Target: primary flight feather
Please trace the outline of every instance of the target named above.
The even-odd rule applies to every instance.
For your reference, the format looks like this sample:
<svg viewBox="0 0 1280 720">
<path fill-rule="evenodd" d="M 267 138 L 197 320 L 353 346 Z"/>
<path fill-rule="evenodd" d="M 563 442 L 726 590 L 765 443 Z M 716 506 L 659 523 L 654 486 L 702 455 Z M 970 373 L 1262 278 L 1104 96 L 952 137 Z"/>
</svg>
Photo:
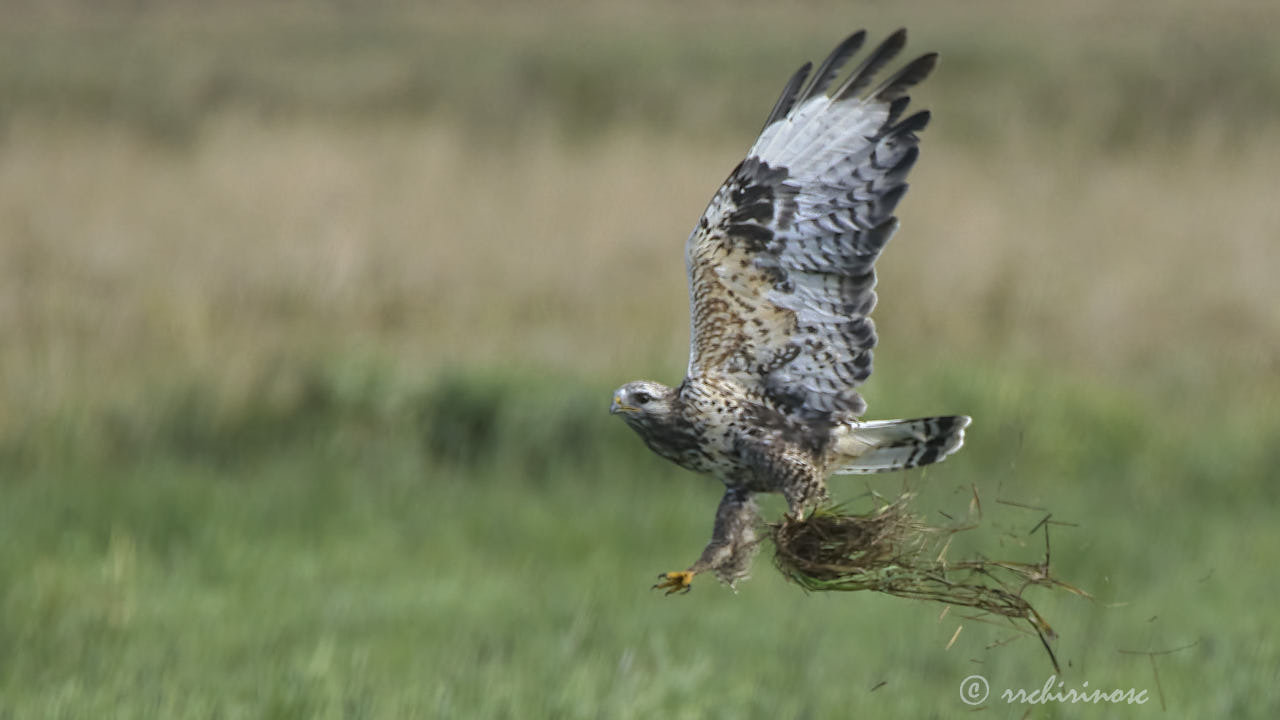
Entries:
<svg viewBox="0 0 1280 720">
<path fill-rule="evenodd" d="M 949 416 L 911 420 L 859 421 L 867 405 L 855 388 L 870 375 L 876 334 L 870 314 L 876 302 L 874 262 L 899 225 L 893 212 L 907 189 L 906 177 L 918 158 L 918 134 L 930 120 L 927 110 L 906 116 L 909 89 L 931 73 L 937 54 L 920 55 L 876 85 L 876 75 L 905 47 L 906 31 L 898 30 L 868 53 L 833 91 L 831 85 L 864 44 L 865 32 L 858 31 L 839 44 L 811 77 L 808 63 L 789 79 L 752 148 L 714 196 L 686 243 L 685 254 L 691 309 L 691 346 L 686 378 L 675 388 L 650 381 L 630 382 L 615 391 L 612 407 L 653 451 L 686 468 L 717 476 L 727 488 L 717 511 L 712 538 L 697 561 L 686 570 L 661 574 L 658 588 L 686 591 L 695 574 L 709 571 L 730 585 L 746 575 L 757 544 L 755 492 L 781 492 L 795 517 L 826 499 L 828 474 L 892 471 L 938 462 L 961 447 L 968 416 Z"/>
</svg>

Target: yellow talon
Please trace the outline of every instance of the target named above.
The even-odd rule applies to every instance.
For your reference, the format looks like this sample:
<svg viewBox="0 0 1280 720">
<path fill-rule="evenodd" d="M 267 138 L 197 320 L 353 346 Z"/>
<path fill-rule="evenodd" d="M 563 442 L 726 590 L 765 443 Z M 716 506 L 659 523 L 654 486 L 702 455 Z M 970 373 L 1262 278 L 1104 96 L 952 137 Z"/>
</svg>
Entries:
<svg viewBox="0 0 1280 720">
<path fill-rule="evenodd" d="M 666 596 L 678 592 L 687 593 L 691 588 L 691 584 L 695 573 L 688 571 L 674 571 L 665 573 L 658 575 L 660 582 L 652 586 L 652 589 L 664 589 Z"/>
</svg>

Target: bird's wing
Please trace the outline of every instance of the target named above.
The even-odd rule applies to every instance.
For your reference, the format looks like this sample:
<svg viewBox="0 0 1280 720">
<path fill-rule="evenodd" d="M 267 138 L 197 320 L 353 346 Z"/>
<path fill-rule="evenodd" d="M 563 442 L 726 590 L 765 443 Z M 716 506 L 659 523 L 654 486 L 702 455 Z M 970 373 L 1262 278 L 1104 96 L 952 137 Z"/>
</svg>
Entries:
<svg viewBox="0 0 1280 720">
<path fill-rule="evenodd" d="M 893 211 L 907 189 L 905 178 L 918 156 L 916 133 L 928 123 L 927 111 L 901 119 L 909 101 L 906 91 L 927 76 L 936 63 L 936 54 L 922 55 L 873 87 L 874 76 L 905 46 L 905 31 L 899 30 L 874 49 L 833 92 L 827 92 L 843 65 L 860 50 L 866 34 L 860 30 L 838 46 L 805 85 L 811 65 L 806 64 L 789 80 L 753 147 L 713 198 L 686 244 L 692 322 L 689 373 L 723 376 L 766 398 L 783 411 L 808 419 L 852 418 L 862 413 L 866 405 L 854 388 L 869 376 L 876 329 L 868 315 L 876 302 L 874 262 L 898 225 Z"/>
</svg>

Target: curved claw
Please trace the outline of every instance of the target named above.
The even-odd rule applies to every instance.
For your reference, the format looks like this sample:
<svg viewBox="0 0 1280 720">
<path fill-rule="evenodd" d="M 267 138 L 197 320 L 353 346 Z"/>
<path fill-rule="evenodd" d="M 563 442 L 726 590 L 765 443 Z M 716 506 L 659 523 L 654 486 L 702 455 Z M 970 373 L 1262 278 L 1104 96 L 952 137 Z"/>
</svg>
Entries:
<svg viewBox="0 0 1280 720">
<path fill-rule="evenodd" d="M 691 584 L 695 573 L 688 571 L 675 571 L 671 572 L 663 573 L 658 576 L 660 582 L 653 585 L 651 589 L 660 589 L 665 590 L 665 595 L 670 595 L 674 593 L 688 593 L 691 589 Z"/>
</svg>

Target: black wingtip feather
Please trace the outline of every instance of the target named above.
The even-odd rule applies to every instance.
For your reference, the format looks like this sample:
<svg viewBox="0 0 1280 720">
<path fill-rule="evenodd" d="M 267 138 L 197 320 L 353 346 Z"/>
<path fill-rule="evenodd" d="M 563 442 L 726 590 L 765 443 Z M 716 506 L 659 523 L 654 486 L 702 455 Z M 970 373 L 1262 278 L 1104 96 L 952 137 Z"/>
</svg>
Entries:
<svg viewBox="0 0 1280 720">
<path fill-rule="evenodd" d="M 868 230 L 863 232 L 860 238 L 859 245 L 861 250 L 877 256 L 896 232 L 899 226 L 898 218 L 890 216 Z"/>
<path fill-rule="evenodd" d="M 802 104 L 806 101 L 826 91 L 843 66 L 864 44 L 866 36 L 865 30 L 858 30 L 850 35 L 835 48 L 823 62 L 813 76 L 812 82 L 800 96 L 798 102 Z"/>
<path fill-rule="evenodd" d="M 834 94 L 835 101 L 842 100 L 855 97 L 869 86 L 875 75 L 883 66 L 889 62 L 906 46 L 906 29 L 898 29 L 887 38 L 871 53 Z"/>
<path fill-rule="evenodd" d="M 893 100 L 890 104 L 889 111 L 884 124 L 887 126 L 891 126 L 896 123 L 906 109 L 910 102 L 910 97 L 904 95 Z"/>
<path fill-rule="evenodd" d="M 889 129 L 886 133 L 886 136 L 903 136 L 912 133 L 917 133 L 923 130 L 928 124 L 931 118 L 931 112 L 928 110 L 922 110 L 915 113 Z"/>
<path fill-rule="evenodd" d="M 935 52 L 923 55 L 910 62 L 889 78 L 872 94 L 878 100 L 889 102 L 902 98 L 908 89 L 925 79 L 936 66 L 939 55 Z"/>
<path fill-rule="evenodd" d="M 908 184 L 904 183 L 885 191 L 875 202 L 874 212 L 871 218 L 872 222 L 881 223 L 885 219 L 891 218 L 901 200 L 906 193 L 908 188 Z"/>
<path fill-rule="evenodd" d="M 813 63 L 805 63 L 787 82 L 764 124 L 765 128 L 786 117 L 797 104 L 801 104 L 825 92 L 846 62 L 863 47 L 866 37 L 866 30 L 858 30 L 847 37 L 830 53 L 809 79 Z M 926 78 L 936 66 L 938 53 L 928 53 L 913 60 L 878 86 L 871 95 L 877 100 L 891 103 L 887 124 L 893 124 L 904 111 L 909 100 L 904 92 Z M 834 100 L 842 100 L 858 96 L 873 82 L 875 75 L 904 49 L 906 42 L 906 29 L 900 28 L 889 36 L 869 54 L 833 94 Z"/>
<path fill-rule="evenodd" d="M 885 173 L 885 179 L 889 182 L 902 182 L 909 173 L 918 159 L 919 155 L 919 147 L 914 145 L 907 150 L 891 169 Z"/>
<path fill-rule="evenodd" d="M 765 121 L 764 126 L 766 128 L 787 115 L 795 103 L 799 89 L 804 82 L 812 68 L 812 62 L 807 62 L 798 69 L 787 82 L 773 108 Z"/>
</svg>

